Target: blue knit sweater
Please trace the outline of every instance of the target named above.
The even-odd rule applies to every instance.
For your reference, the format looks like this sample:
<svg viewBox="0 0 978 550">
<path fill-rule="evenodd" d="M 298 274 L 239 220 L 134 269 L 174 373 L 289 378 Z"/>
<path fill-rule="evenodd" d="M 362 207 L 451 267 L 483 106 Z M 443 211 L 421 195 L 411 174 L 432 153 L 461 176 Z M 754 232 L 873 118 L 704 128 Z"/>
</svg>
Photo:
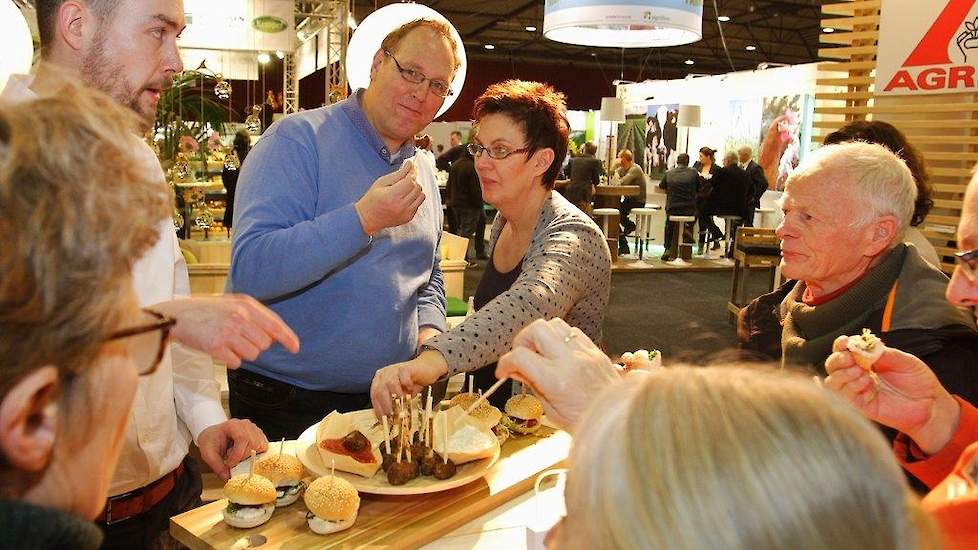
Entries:
<svg viewBox="0 0 978 550">
<path fill-rule="evenodd" d="M 227 291 L 249 294 L 270 306 L 299 336 L 302 350 L 295 356 L 277 344 L 244 368 L 306 389 L 353 393 L 367 392 L 374 373 L 386 365 L 410 359 L 416 351 L 419 326 L 431 326 L 445 330 L 445 296 L 437 249 L 442 227 L 441 205 L 432 162 L 422 155 L 415 157 L 417 177 L 427 197 L 411 223 L 380 231 L 370 239 L 363 230 L 354 206 L 376 179 L 399 168 L 403 160 L 414 155 L 413 143 L 407 143 L 398 151 L 390 152 L 361 111 L 360 92 L 339 104 L 289 116 L 270 127 L 242 165 L 236 198 L 232 255 Z"/>
</svg>

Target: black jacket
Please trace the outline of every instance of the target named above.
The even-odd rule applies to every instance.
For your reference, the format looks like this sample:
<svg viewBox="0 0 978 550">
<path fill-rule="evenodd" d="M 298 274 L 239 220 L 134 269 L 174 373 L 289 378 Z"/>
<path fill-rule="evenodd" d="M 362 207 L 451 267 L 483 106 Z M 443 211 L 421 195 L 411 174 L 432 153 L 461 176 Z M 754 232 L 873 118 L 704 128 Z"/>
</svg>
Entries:
<svg viewBox="0 0 978 550">
<path fill-rule="evenodd" d="M 696 208 L 696 200 L 700 177 L 695 169 L 687 167 L 678 167 L 665 172 L 659 184 L 659 188 L 667 191 L 666 213 L 683 214 L 692 214 Z"/>
<path fill-rule="evenodd" d="M 452 163 L 447 183 L 448 196 L 447 205 L 454 208 L 482 208 L 483 202 L 479 177 L 475 170 L 473 157 L 466 152 Z"/>
<path fill-rule="evenodd" d="M 720 168 L 714 171 L 711 181 L 713 191 L 708 202 L 708 211 L 717 216 L 730 215 L 745 217 L 746 208 L 752 197 L 751 183 L 745 171 L 735 165 L 733 166 Z"/>
<path fill-rule="evenodd" d="M 592 185 L 598 185 L 600 181 L 600 176 L 605 173 L 601 160 L 589 155 L 586 155 L 578 157 L 572 158 L 570 162 L 570 186 L 575 187 L 584 187 Z"/>
<path fill-rule="evenodd" d="M 453 163 L 466 154 L 466 144 L 461 144 L 450 148 L 437 157 L 435 161 L 437 169 L 445 171 L 448 171 Z"/>
<path fill-rule="evenodd" d="M 762 167 L 756 162 L 751 160 L 744 169 L 751 182 L 751 188 L 752 194 L 750 206 L 754 208 L 760 208 L 760 198 L 768 188 L 768 183 Z"/>
</svg>

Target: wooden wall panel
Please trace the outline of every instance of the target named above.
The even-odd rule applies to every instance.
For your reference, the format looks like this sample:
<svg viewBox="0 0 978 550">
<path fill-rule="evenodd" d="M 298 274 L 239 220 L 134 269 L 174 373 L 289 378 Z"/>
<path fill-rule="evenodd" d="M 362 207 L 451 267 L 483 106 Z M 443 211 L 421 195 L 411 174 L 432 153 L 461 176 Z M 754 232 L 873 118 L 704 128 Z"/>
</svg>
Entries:
<svg viewBox="0 0 978 550">
<path fill-rule="evenodd" d="M 922 152 L 933 189 L 934 208 L 920 229 L 943 257 L 942 267 L 949 273 L 953 269 L 954 233 L 960 217 L 963 195 L 978 156 L 978 94 L 949 94 L 925 96 L 876 96 L 874 88 L 879 33 L 880 9 L 884 0 L 848 0 L 822 6 L 822 26 L 846 32 L 822 33 L 819 54 L 826 62 L 819 64 L 820 73 L 817 84 L 813 142 L 820 143 L 825 135 L 854 120 L 881 120 L 891 123 L 905 133 L 910 141 Z"/>
</svg>

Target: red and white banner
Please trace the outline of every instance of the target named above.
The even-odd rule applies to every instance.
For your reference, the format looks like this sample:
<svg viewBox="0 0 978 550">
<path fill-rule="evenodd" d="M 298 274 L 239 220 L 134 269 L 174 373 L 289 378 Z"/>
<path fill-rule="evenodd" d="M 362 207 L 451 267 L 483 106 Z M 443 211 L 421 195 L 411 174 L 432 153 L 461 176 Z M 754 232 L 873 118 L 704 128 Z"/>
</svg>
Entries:
<svg viewBox="0 0 978 550">
<path fill-rule="evenodd" d="M 875 92 L 881 95 L 901 95 L 976 92 L 978 88 L 978 0 L 885 0 L 882 5 Z"/>
</svg>

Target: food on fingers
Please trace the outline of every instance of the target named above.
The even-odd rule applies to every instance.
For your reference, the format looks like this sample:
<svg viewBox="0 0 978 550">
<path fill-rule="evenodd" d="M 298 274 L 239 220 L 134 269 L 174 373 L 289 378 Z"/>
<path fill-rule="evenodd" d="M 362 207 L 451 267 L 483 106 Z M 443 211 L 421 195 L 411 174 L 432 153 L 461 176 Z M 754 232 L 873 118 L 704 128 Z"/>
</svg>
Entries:
<svg viewBox="0 0 978 550">
<path fill-rule="evenodd" d="M 223 519 L 228 525 L 238 528 L 252 528 L 265 523 L 271 518 L 276 506 L 276 489 L 274 484 L 268 479 L 263 476 L 255 474 L 242 474 L 231 478 L 224 487 L 224 494 L 228 501 L 228 505 L 223 511 Z"/>
<path fill-rule="evenodd" d="M 304 486 L 302 480 L 304 469 L 301 462 L 295 456 L 281 453 L 266 454 L 262 459 L 256 461 L 254 467 L 254 473 L 267 478 L 276 488 L 276 507 L 282 507 L 290 505 L 298 499 Z"/>
<path fill-rule="evenodd" d="M 863 329 L 861 334 L 857 336 L 849 336 L 846 345 L 848 351 L 850 351 L 855 361 L 860 367 L 869 372 L 873 372 L 873 365 L 881 356 L 885 350 L 885 346 L 882 341 L 868 329 Z"/>
<path fill-rule="evenodd" d="M 662 355 L 660 351 L 656 349 L 650 350 L 640 349 L 634 352 L 626 352 L 621 355 L 620 360 L 622 370 L 626 372 L 635 371 L 647 371 L 662 367 Z"/>
<path fill-rule="evenodd" d="M 505 415 L 503 418 L 503 424 L 512 432 L 523 435 L 528 435 L 536 432 L 540 427 L 540 420 L 544 411 L 541 403 L 535 396 L 528 394 L 518 394 L 510 398 L 505 405 Z"/>
<path fill-rule="evenodd" d="M 310 529 L 317 534 L 327 534 L 345 530 L 353 526 L 357 518 L 360 501 L 359 493 L 350 482 L 342 478 L 334 476 L 324 476 L 313 481 L 306 490 L 304 497 L 304 501 L 309 511 L 306 517 Z"/>
</svg>

